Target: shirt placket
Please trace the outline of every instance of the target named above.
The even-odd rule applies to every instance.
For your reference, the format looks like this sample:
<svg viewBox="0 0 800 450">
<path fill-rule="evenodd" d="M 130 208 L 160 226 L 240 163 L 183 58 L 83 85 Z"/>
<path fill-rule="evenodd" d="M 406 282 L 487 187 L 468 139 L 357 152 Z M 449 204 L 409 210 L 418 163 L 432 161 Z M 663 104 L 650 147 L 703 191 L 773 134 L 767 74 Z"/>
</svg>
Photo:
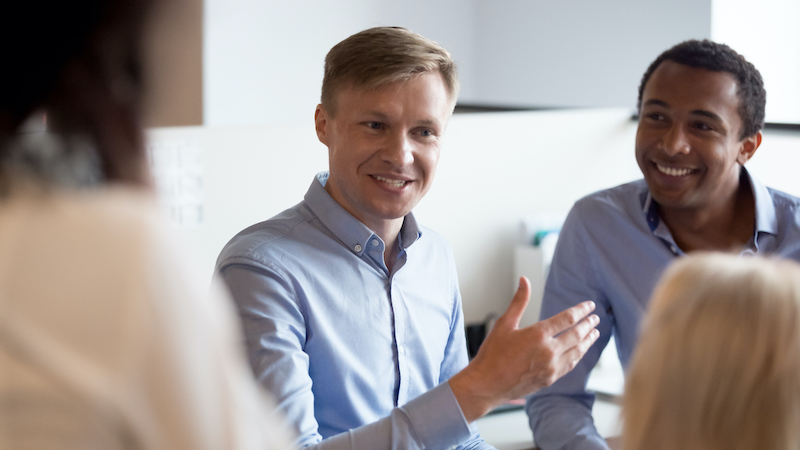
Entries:
<svg viewBox="0 0 800 450">
<path fill-rule="evenodd" d="M 403 261 L 398 260 L 395 264 L 393 271 L 389 271 L 383 259 L 384 243 L 379 237 L 372 235 L 365 245 L 368 255 L 382 270 L 387 279 L 388 288 L 387 292 L 392 322 L 392 338 L 397 357 L 395 370 L 397 376 L 394 402 L 396 407 L 405 404 L 408 400 L 408 357 L 406 345 L 407 320 L 402 292 L 398 285 L 397 271 L 401 268 L 404 262 L 405 254 L 400 255 Z"/>
<path fill-rule="evenodd" d="M 399 379 L 398 381 L 397 406 L 404 405 L 408 400 L 408 370 L 409 366 L 408 361 L 409 356 L 406 344 L 407 324 L 407 318 L 405 312 L 404 300 L 401 289 L 399 285 L 398 278 L 395 273 L 390 278 L 390 287 L 389 291 L 390 301 L 394 319 L 395 344 L 397 349 L 397 371 Z"/>
</svg>

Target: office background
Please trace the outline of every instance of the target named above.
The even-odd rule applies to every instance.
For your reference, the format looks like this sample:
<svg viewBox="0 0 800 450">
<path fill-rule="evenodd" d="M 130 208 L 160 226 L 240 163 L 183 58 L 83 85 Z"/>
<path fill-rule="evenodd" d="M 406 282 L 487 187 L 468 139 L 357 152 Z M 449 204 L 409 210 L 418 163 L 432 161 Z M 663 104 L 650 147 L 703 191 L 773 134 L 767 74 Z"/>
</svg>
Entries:
<svg viewBox="0 0 800 450">
<path fill-rule="evenodd" d="M 773 61 L 748 47 L 762 48 L 759 39 L 775 34 L 765 20 L 800 18 L 800 7 L 794 2 L 764 1 L 757 10 L 737 0 L 681 0 L 669 3 L 634 0 L 544 2 L 515 0 L 461 0 L 392 2 L 384 0 L 301 1 L 211 0 L 174 0 L 152 43 L 159 83 L 154 83 L 151 143 L 154 155 L 178 153 L 182 163 L 161 171 L 179 202 L 200 207 L 182 227 L 210 276 L 217 251 L 240 229 L 269 217 L 300 201 L 315 173 L 327 168 L 327 154 L 313 130 L 313 110 L 318 101 L 324 55 L 332 45 L 354 32 L 376 25 L 402 25 L 440 42 L 451 51 L 460 66 L 462 85 L 460 104 L 515 108 L 571 108 L 550 110 L 456 115 L 451 122 L 434 187 L 416 210 L 422 222 L 447 237 L 455 250 L 467 321 L 482 320 L 488 312 L 503 312 L 513 292 L 513 247 L 517 243 L 519 221 L 524 215 L 544 211 L 566 211 L 577 198 L 592 192 L 640 177 L 632 152 L 636 125 L 631 119 L 641 74 L 658 53 L 684 39 L 722 36 L 764 71 Z M 800 160 L 800 132 L 769 129 L 762 146 L 748 167 L 769 185 L 800 195 L 800 184 L 792 169 Z M 800 79 L 800 50 L 800 32 L 790 30 L 780 51 L 768 51 L 789 63 L 779 73 Z M 800 105 L 797 91 L 773 89 L 765 72 L 769 106 L 795 96 L 792 105 Z"/>
</svg>

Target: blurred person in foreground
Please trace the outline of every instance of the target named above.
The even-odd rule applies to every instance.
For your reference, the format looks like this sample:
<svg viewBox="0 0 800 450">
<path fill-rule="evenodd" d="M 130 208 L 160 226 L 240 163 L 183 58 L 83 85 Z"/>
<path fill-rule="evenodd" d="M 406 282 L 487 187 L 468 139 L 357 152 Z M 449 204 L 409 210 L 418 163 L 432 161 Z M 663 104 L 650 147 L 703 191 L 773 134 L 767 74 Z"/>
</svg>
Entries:
<svg viewBox="0 0 800 450">
<path fill-rule="evenodd" d="M 144 76 L 142 36 L 157 5 L 152 1 L 135 0 L 6 2 L 0 8 L 0 53 L 4 70 L 0 71 L 0 449 L 257 449 L 288 448 L 289 434 L 267 406 L 248 370 L 238 338 L 236 317 L 218 287 L 208 294 L 206 284 L 178 257 L 183 251 L 163 224 L 150 185 L 141 130 Z M 27 133 L 22 123 L 46 110 L 49 131 Z"/>
<path fill-rule="evenodd" d="M 505 401 L 515 399 L 547 385 L 573 368 L 597 336 L 591 302 L 582 303 L 548 320 L 519 330 L 518 323 L 529 297 L 530 287 L 524 278 L 506 313 L 500 318 L 472 362 L 468 361 L 460 293 L 452 251 L 444 238 L 418 223 L 412 211 L 432 185 L 446 129 L 456 102 L 458 86 L 455 66 L 448 52 L 434 42 L 402 28 L 379 27 L 354 34 L 333 47 L 326 57 L 321 102 L 315 111 L 316 136 L 328 147 L 329 171 L 314 176 L 303 202 L 266 221 L 252 226 L 235 236 L 220 253 L 217 268 L 232 292 L 243 319 L 251 363 L 259 381 L 277 396 L 280 409 L 299 432 L 299 446 L 329 449 L 493 448 L 482 440 L 474 421 Z"/>
<path fill-rule="evenodd" d="M 655 289 L 639 342 L 628 371 L 623 406 L 623 429 L 622 442 L 624 450 L 746 450 L 753 449 L 788 450 L 800 448 L 800 266 L 793 261 L 737 257 L 719 254 L 699 254 L 682 259 L 670 267 Z"/>
<path fill-rule="evenodd" d="M 635 156 L 644 178 L 591 194 L 575 203 L 562 228 L 543 294 L 541 318 L 546 318 L 574 305 L 577 299 L 591 299 L 597 304 L 600 338 L 572 372 L 528 399 L 527 408 L 535 441 L 542 449 L 605 450 L 609 446 L 596 429 L 591 415 L 595 394 L 585 388 L 591 372 L 613 333 L 621 365 L 625 369 L 637 342 L 640 324 L 656 281 L 671 261 L 696 251 L 721 251 L 741 255 L 774 255 L 800 261 L 800 199 L 762 184 L 745 166 L 762 143 L 766 94 L 759 71 L 730 47 L 715 42 L 691 40 L 680 43 L 659 55 L 644 73 L 639 89 L 639 119 L 635 144 Z"/>
</svg>

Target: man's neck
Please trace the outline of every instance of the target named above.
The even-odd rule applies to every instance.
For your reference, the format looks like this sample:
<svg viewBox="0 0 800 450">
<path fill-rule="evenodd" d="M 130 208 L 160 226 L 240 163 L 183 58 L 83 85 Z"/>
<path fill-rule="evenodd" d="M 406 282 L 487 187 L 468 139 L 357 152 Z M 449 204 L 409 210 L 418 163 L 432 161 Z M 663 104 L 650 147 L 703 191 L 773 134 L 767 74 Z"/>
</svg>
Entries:
<svg viewBox="0 0 800 450">
<path fill-rule="evenodd" d="M 669 229 L 677 245 L 686 253 L 699 250 L 712 251 L 740 251 L 753 235 L 755 223 L 755 204 L 754 195 L 749 184 L 743 181 L 732 194 L 726 198 L 722 198 L 712 208 L 694 209 L 676 209 L 662 208 L 659 204 L 659 214 Z"/>
</svg>

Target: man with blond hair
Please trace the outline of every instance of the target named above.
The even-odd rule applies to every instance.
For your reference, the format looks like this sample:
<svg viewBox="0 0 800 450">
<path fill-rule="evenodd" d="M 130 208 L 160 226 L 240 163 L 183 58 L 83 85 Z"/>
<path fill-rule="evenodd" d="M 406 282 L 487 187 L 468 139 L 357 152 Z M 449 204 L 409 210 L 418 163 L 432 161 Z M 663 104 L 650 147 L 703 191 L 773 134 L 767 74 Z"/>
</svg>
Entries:
<svg viewBox="0 0 800 450">
<path fill-rule="evenodd" d="M 473 421 L 500 404 L 546 386 L 571 369 L 597 337 L 595 315 L 584 318 L 594 306 L 587 301 L 547 321 L 520 330 L 516 327 L 528 300 L 529 286 L 524 279 L 507 312 L 501 317 L 476 358 L 468 366 L 461 303 L 452 252 L 442 237 L 419 225 L 411 211 L 432 185 L 445 129 L 454 108 L 458 90 L 457 72 L 448 52 L 436 44 L 405 29 L 381 27 L 359 32 L 336 45 L 326 57 L 321 104 L 317 106 L 315 118 L 317 136 L 329 150 L 329 171 L 316 175 L 302 203 L 240 233 L 229 242 L 219 257 L 217 270 L 231 289 L 243 319 L 250 361 L 259 381 L 277 397 L 280 409 L 297 429 L 299 447 L 363 449 L 394 448 L 493 448 L 481 440 Z"/>
</svg>

